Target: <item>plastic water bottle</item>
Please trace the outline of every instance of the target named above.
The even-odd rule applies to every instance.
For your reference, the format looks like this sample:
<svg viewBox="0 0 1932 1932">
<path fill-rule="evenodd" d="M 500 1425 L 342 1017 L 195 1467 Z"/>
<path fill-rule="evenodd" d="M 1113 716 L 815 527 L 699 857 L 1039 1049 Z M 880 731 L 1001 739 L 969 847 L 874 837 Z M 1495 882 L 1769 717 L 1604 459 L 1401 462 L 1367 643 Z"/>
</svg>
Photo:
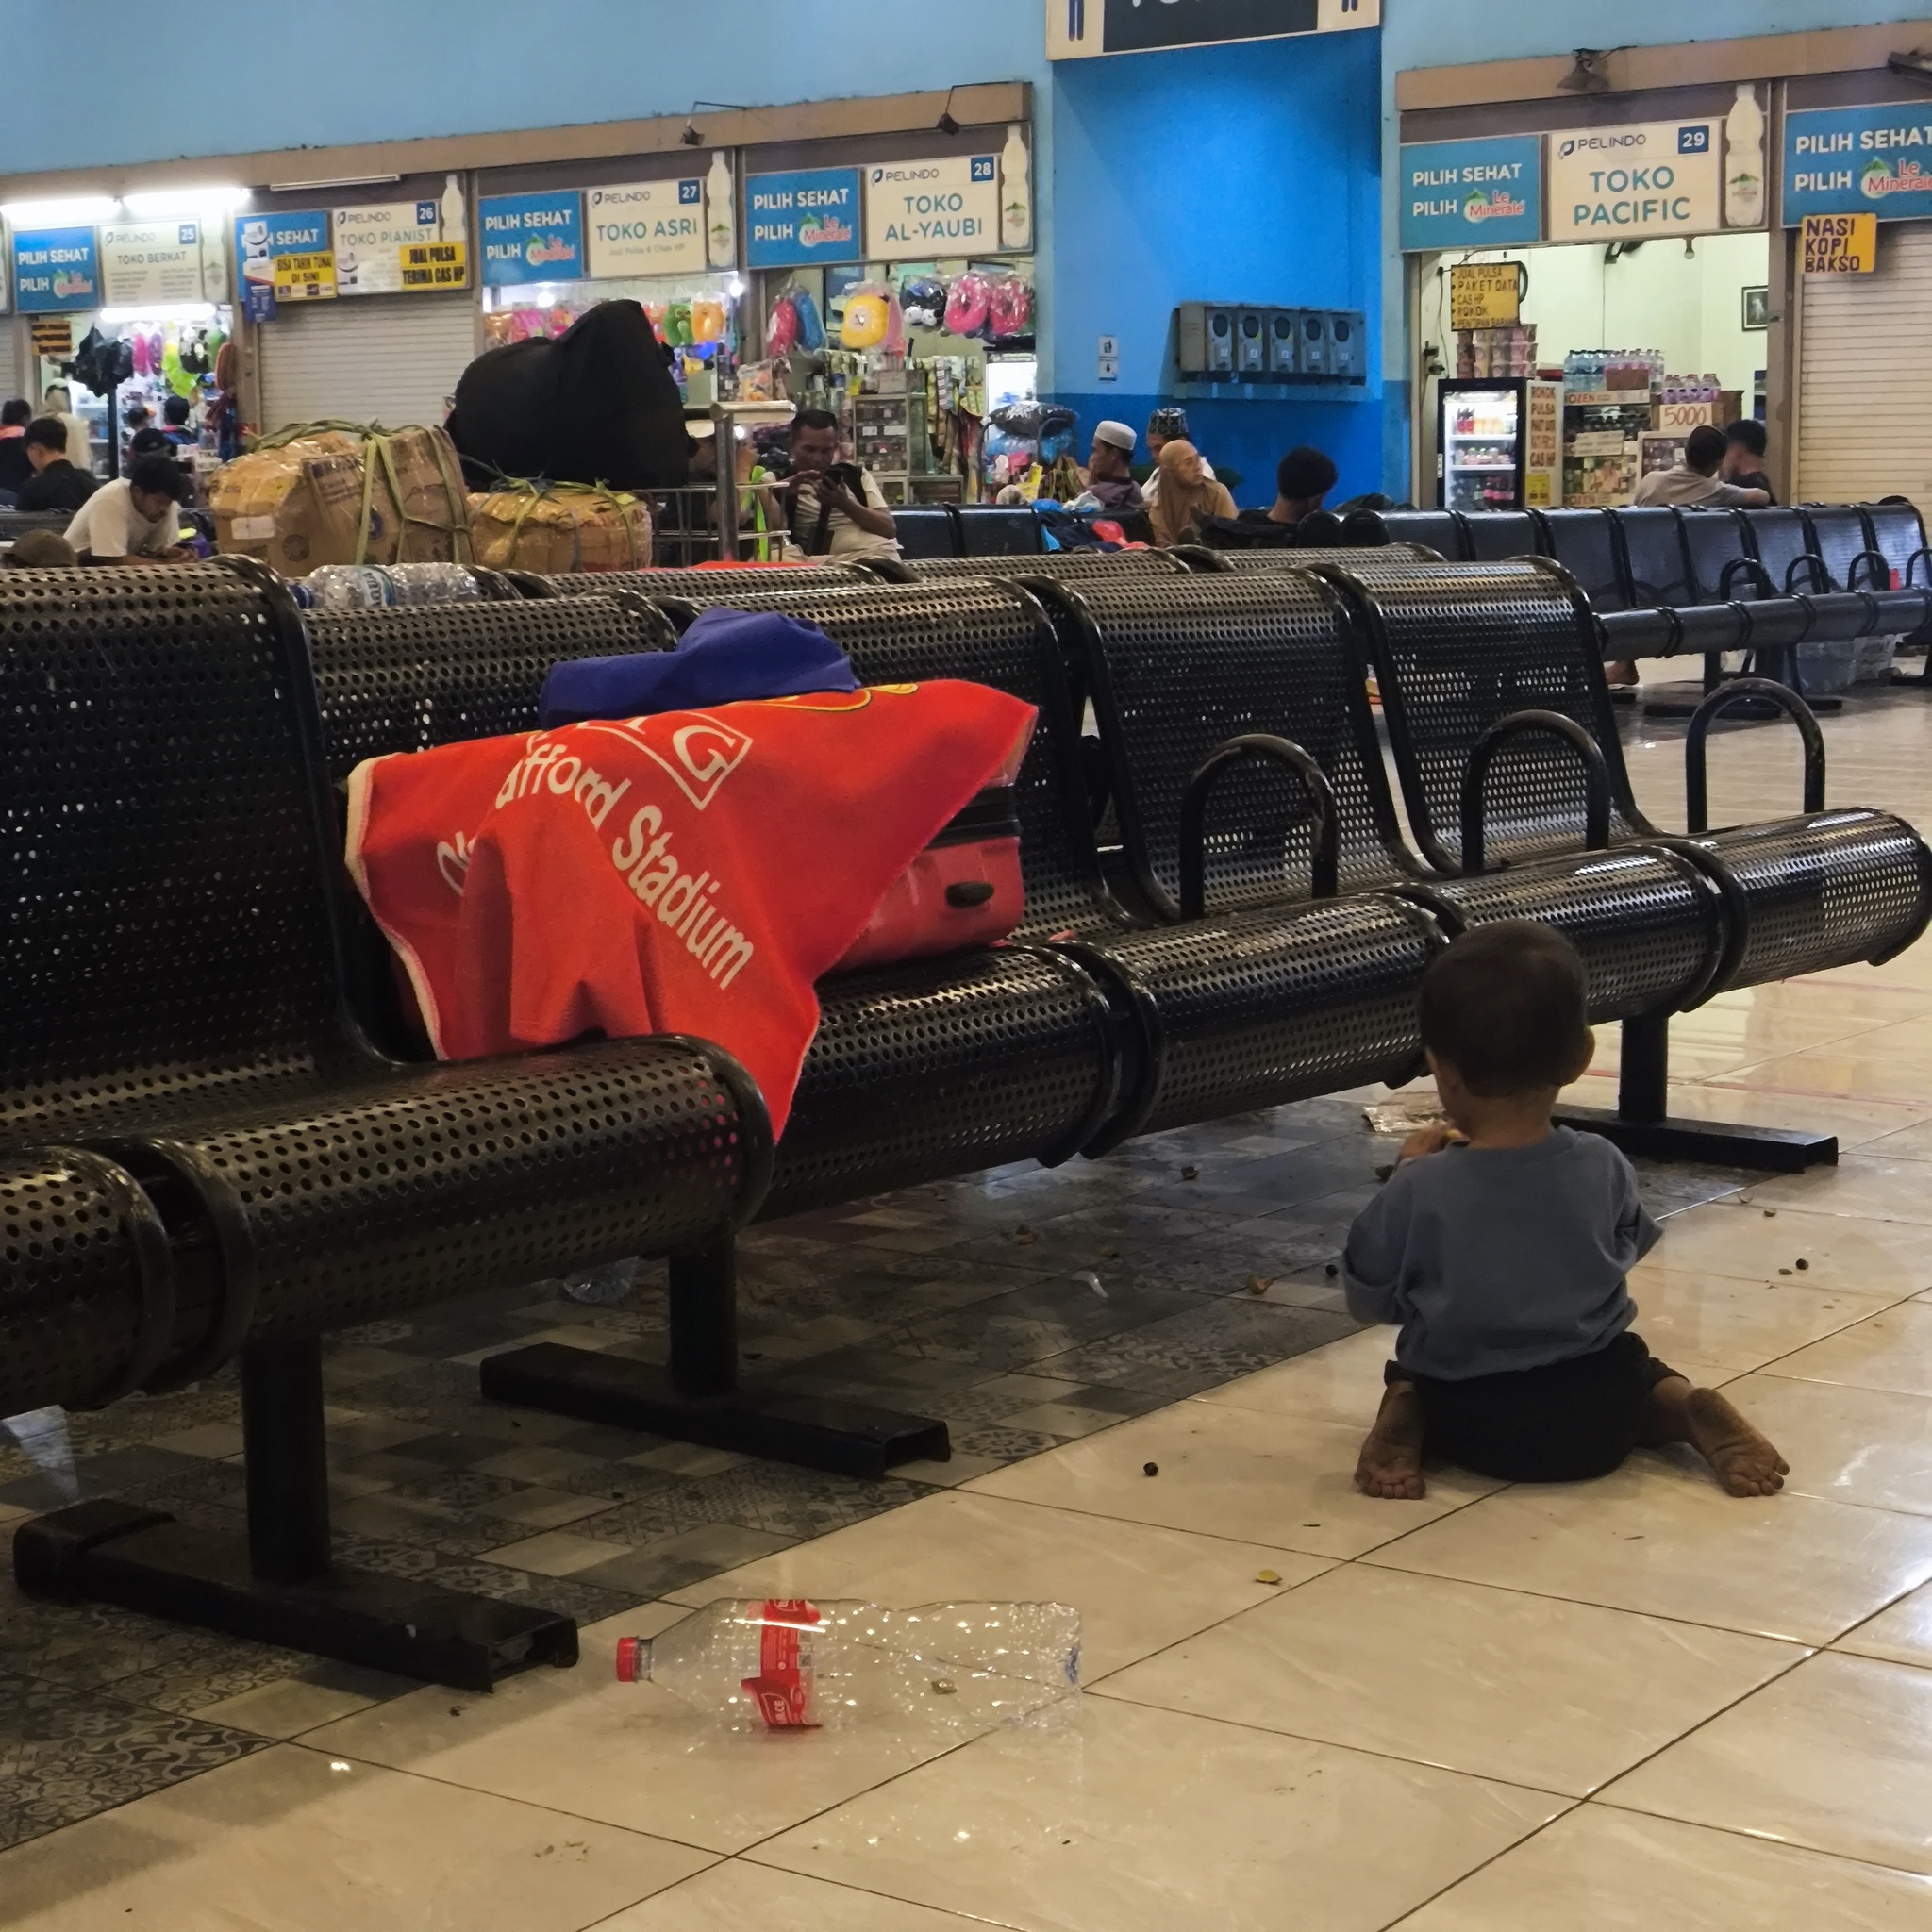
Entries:
<svg viewBox="0 0 1932 1932">
<path fill-rule="evenodd" d="M 1058 1723 L 1077 1712 L 1080 1623 L 1078 1610 L 1058 1604 L 995 1603 L 935 1604 L 901 1610 L 861 1601 L 718 1600 L 653 1638 L 624 1638 L 617 1642 L 616 1670 L 620 1682 L 653 1682 L 732 1728 L 773 1731 L 911 1723 L 978 1731 L 1005 1724 Z"/>
</svg>

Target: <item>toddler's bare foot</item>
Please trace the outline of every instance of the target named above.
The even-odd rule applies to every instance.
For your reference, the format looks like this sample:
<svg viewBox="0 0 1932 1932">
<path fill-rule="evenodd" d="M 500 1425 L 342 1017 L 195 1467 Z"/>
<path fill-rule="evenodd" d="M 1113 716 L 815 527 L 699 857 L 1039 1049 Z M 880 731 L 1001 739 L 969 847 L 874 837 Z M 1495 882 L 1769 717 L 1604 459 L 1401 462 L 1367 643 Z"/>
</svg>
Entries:
<svg viewBox="0 0 1932 1932">
<path fill-rule="evenodd" d="M 1779 1490 L 1790 1466 L 1771 1442 L 1720 1391 L 1693 1388 L 1685 1404 L 1690 1441 L 1711 1466 L 1726 1492 L 1736 1496 L 1766 1496 Z"/>
<path fill-rule="evenodd" d="M 1652 1388 L 1644 1441 L 1654 1446 L 1680 1442 L 1690 1443 L 1705 1457 L 1727 1492 L 1740 1496 L 1769 1495 L 1780 1488 L 1789 1466 L 1767 1439 L 1720 1392 L 1692 1387 L 1687 1378 L 1674 1374 Z"/>
<path fill-rule="evenodd" d="M 1420 1499 L 1426 1493 L 1421 1460 L 1424 1431 L 1424 1412 L 1412 1384 L 1399 1382 L 1386 1387 L 1376 1418 L 1361 1449 L 1355 1479 L 1357 1487 L 1369 1496 L 1396 1499 Z"/>
</svg>

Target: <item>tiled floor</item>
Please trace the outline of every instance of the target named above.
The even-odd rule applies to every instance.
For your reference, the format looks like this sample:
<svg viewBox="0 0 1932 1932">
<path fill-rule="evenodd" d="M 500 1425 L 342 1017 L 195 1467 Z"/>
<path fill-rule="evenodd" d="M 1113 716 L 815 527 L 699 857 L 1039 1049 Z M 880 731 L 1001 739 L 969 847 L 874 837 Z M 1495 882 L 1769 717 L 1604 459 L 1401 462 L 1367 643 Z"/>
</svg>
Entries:
<svg viewBox="0 0 1932 1932">
<path fill-rule="evenodd" d="M 338 1529 L 351 1560 L 575 1611 L 586 1625 L 584 1665 L 511 1680 L 491 1698 L 419 1687 L 117 1614 L 0 1598 L 0 1924 L 62 1932 L 127 1926 L 707 1932 L 754 1924 L 857 1932 L 1117 1932 L 1190 1927 L 1492 1932 L 1693 1925 L 1706 1932 L 1932 1927 L 1932 941 L 1890 963 L 1724 997 L 1674 1026 L 1678 1111 L 1837 1130 L 1841 1166 L 1787 1181 L 1658 1170 L 1644 1180 L 1667 1235 L 1633 1283 L 1657 1352 L 1749 1405 L 1794 1465 L 1783 1496 L 1733 1502 L 1682 1455 L 1642 1455 L 1603 1483 L 1540 1491 L 1437 1473 L 1423 1503 L 1368 1503 L 1348 1481 L 1387 1341 L 1352 1331 L 1328 1269 L 1387 1150 L 1341 1098 L 1139 1144 L 1098 1165 L 985 1175 L 765 1229 L 748 1243 L 745 1366 L 946 1416 L 956 1460 L 854 1483 L 478 1404 L 475 1361 L 532 1336 L 648 1355 L 662 1344 L 657 1276 L 612 1307 L 527 1290 L 341 1337 L 329 1361 Z M 969 1738 L 885 1729 L 759 1740 L 715 1735 L 657 1690 L 611 1681 L 610 1642 L 724 1593 L 1059 1598 L 1082 1608 L 1089 1698 L 1074 1728 Z M 0 1456 L 0 1524 L 79 1491 L 148 1498 L 199 1522 L 239 1524 L 240 1441 L 230 1383 L 72 1421 Z M 1932 825 L 1932 704 L 1906 691 L 1857 699 L 1826 725 L 1835 799 L 1883 802 Z M 1762 728 L 1713 740 L 1719 819 L 1777 816 L 1796 798 L 1795 749 Z M 1639 791 L 1665 822 L 1679 821 L 1678 731 L 1632 727 Z M 1614 1038 L 1579 1089 L 1608 1098 Z"/>
</svg>

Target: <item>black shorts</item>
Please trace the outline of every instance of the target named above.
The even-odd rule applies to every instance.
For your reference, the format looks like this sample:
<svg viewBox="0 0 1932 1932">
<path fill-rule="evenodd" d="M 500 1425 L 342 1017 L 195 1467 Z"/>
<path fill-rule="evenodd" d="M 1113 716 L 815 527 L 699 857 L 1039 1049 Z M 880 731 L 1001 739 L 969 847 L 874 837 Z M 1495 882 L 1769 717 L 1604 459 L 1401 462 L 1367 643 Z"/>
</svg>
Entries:
<svg viewBox="0 0 1932 1932">
<path fill-rule="evenodd" d="M 1619 1467 L 1642 1438 L 1651 1390 L 1676 1373 L 1654 1357 L 1636 1332 L 1626 1332 L 1597 1351 L 1541 1367 L 1452 1381 L 1412 1374 L 1391 1361 L 1384 1374 L 1387 1381 L 1407 1380 L 1415 1386 L 1425 1418 L 1424 1454 L 1495 1479 L 1529 1482 L 1564 1482 L 1601 1476 Z"/>
</svg>

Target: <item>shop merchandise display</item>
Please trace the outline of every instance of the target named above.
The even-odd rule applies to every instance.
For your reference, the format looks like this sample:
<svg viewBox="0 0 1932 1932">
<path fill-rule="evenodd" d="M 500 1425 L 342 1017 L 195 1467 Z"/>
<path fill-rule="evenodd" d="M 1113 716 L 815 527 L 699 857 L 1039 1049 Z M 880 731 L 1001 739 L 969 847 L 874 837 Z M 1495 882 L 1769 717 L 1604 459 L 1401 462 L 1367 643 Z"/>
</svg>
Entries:
<svg viewBox="0 0 1932 1932">
<path fill-rule="evenodd" d="M 291 426 L 259 441 L 252 451 L 219 469 L 208 481 L 208 495 L 222 552 L 256 557 L 288 576 L 304 576 L 323 564 L 470 562 L 469 508 L 456 451 L 442 428 L 415 426 L 390 431 L 375 425 L 333 422 Z"/>
<path fill-rule="evenodd" d="M 471 498 L 472 534 L 477 564 L 499 569 L 516 568 L 545 574 L 639 569 L 652 562 L 652 525 L 649 509 L 638 496 L 583 484 L 516 481 Z"/>
</svg>

